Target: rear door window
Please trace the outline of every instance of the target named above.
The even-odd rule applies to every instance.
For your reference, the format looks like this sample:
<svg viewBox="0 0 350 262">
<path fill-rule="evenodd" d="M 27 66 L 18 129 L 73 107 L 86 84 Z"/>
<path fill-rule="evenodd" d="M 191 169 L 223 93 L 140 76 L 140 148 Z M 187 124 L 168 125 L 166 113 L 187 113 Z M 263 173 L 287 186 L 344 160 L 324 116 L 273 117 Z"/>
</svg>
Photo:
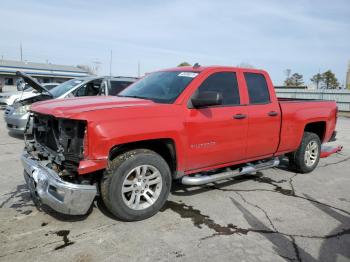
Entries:
<svg viewBox="0 0 350 262">
<path fill-rule="evenodd" d="M 265 78 L 264 75 L 256 73 L 244 73 L 244 75 L 248 89 L 249 97 L 250 104 L 263 104 L 270 103 L 270 98 L 268 86 Z"/>
</svg>

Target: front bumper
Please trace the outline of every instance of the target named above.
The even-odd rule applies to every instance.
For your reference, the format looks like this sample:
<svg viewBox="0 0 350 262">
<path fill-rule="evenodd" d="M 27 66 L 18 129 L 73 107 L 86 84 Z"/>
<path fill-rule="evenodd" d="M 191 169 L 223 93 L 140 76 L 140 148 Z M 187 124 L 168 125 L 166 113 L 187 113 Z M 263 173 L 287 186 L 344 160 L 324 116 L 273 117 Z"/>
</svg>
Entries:
<svg viewBox="0 0 350 262">
<path fill-rule="evenodd" d="M 5 108 L 5 112 L 4 116 L 7 126 L 8 130 L 9 130 L 16 133 L 24 133 L 27 123 L 29 115 L 29 113 L 27 113 L 23 115 L 13 115 L 14 108 L 10 107 Z"/>
<path fill-rule="evenodd" d="M 44 166 L 38 161 L 31 158 L 28 153 L 24 152 L 21 158 L 22 163 L 24 167 L 24 177 L 31 194 L 34 198 L 42 203 L 47 205 L 58 212 L 70 215 L 83 215 L 87 213 L 97 193 L 97 189 L 96 185 L 83 185 L 70 183 L 61 179 L 56 172 Z"/>
<path fill-rule="evenodd" d="M 0 107 L 1 109 L 5 109 L 9 104 L 10 106 L 10 102 L 8 98 L 5 98 L 1 97 L 0 100 Z"/>
</svg>

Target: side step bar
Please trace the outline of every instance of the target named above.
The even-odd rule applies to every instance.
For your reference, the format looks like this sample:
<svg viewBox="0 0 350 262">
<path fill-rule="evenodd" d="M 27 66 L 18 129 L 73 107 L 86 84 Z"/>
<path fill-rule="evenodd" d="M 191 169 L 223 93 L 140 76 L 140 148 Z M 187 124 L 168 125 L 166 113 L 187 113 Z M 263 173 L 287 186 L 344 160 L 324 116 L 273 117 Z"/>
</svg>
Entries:
<svg viewBox="0 0 350 262">
<path fill-rule="evenodd" d="M 278 158 L 277 157 L 273 159 L 266 162 L 260 163 L 255 165 L 253 164 L 247 164 L 247 165 L 236 170 L 224 172 L 212 175 L 204 175 L 186 176 L 182 177 L 182 181 L 181 179 L 182 184 L 195 186 L 196 185 L 201 185 L 218 181 L 231 178 L 242 175 L 257 172 L 257 171 L 278 166 L 280 162 Z"/>
</svg>

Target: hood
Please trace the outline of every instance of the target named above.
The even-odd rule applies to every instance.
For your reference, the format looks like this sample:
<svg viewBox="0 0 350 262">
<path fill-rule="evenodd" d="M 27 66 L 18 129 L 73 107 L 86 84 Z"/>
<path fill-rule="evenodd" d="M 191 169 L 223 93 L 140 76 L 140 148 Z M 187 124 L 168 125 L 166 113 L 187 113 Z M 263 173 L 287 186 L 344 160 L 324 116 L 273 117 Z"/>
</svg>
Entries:
<svg viewBox="0 0 350 262">
<path fill-rule="evenodd" d="M 44 92 L 48 93 L 51 97 L 53 97 L 51 93 L 50 93 L 48 89 L 43 86 L 33 78 L 32 77 L 28 75 L 23 72 L 19 71 L 17 71 L 16 74 L 18 77 L 22 77 L 23 80 L 34 89 L 38 91 L 40 93 Z"/>
<path fill-rule="evenodd" d="M 32 97 L 36 96 L 38 95 L 32 92 L 7 92 L 9 93 L 4 93 L 0 95 L 0 99 L 6 100 L 7 105 L 13 105 L 14 103 L 18 103 Z"/>
<path fill-rule="evenodd" d="M 0 93 L 0 97 L 9 97 L 15 95 L 21 95 L 22 93 L 22 91 L 12 91 L 10 92 L 4 92 Z M 26 93 L 28 92 L 23 92 Z"/>
<path fill-rule="evenodd" d="M 106 96 L 98 96 L 96 97 L 90 97 L 70 98 L 49 100 L 33 104 L 31 107 L 31 111 L 39 113 L 48 115 L 52 115 L 56 117 L 66 118 L 71 117 L 77 114 L 89 111 L 102 110 L 106 109 L 127 107 L 142 106 L 147 106 L 155 104 L 153 101 L 135 98 L 122 97 Z"/>
</svg>

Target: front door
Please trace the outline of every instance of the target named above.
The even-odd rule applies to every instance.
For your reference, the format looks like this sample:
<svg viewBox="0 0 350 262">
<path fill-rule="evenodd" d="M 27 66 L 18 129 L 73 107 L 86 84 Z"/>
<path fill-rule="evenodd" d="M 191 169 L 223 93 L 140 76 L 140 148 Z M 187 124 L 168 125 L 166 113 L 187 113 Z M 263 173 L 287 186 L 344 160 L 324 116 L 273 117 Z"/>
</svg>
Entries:
<svg viewBox="0 0 350 262">
<path fill-rule="evenodd" d="M 235 72 L 218 72 L 212 74 L 207 78 L 204 81 L 193 95 L 198 95 L 198 92 L 214 91 L 220 93 L 223 99 L 221 105 L 204 108 L 189 108 L 184 125 L 187 139 L 186 162 L 186 171 L 239 161 L 245 158 L 247 127 L 247 107 L 240 105 L 240 97 L 236 74 Z"/>
</svg>

